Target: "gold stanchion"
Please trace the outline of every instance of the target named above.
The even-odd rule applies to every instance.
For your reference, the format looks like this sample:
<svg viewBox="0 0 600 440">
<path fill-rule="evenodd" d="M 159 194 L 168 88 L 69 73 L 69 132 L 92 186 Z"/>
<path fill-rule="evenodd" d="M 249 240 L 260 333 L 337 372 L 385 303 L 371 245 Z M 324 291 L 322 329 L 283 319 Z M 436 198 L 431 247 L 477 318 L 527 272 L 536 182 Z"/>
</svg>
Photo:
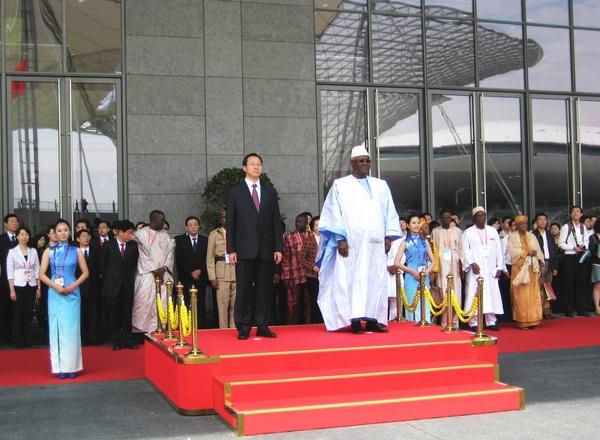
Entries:
<svg viewBox="0 0 600 440">
<path fill-rule="evenodd" d="M 167 309 L 166 313 L 167 319 L 167 327 L 166 325 L 167 331 L 165 337 L 162 339 L 165 341 L 172 341 L 177 340 L 172 330 L 171 319 L 171 315 L 170 310 L 172 306 L 173 282 L 170 280 L 165 283 L 167 292 Z"/>
<path fill-rule="evenodd" d="M 406 321 L 406 318 L 403 317 L 404 306 L 402 298 L 402 278 L 401 280 L 402 275 L 399 269 L 395 276 L 396 284 L 396 290 L 397 312 L 397 316 L 396 321 L 399 322 Z"/>
<path fill-rule="evenodd" d="M 426 276 L 424 271 L 419 272 L 419 281 L 420 303 L 420 311 L 421 319 L 416 325 L 422 327 L 430 326 L 430 324 L 427 320 L 426 313 L 426 302 L 427 300 L 425 292 L 425 278 Z"/>
<path fill-rule="evenodd" d="M 179 330 L 179 335 L 178 342 L 174 345 L 177 347 L 184 347 L 189 345 L 184 338 L 184 318 L 183 316 L 185 312 L 184 310 L 185 306 L 184 295 L 184 285 L 179 281 L 176 287 L 177 295 L 178 310 Z"/>
<path fill-rule="evenodd" d="M 197 334 L 198 326 L 197 303 L 198 299 L 197 297 L 198 291 L 193 284 L 190 290 L 190 307 L 192 308 L 191 313 L 192 340 L 192 348 L 185 357 L 190 358 L 194 358 L 203 357 L 202 352 L 198 348 L 198 336 Z"/>
<path fill-rule="evenodd" d="M 446 319 L 446 325 L 442 331 L 449 332 L 455 332 L 458 330 L 454 325 L 453 321 L 454 319 L 453 314 L 452 297 L 454 284 L 454 277 L 450 272 L 447 276 L 447 281 L 446 300 L 447 304 Z"/>
<path fill-rule="evenodd" d="M 478 315 L 477 331 L 473 337 L 473 345 L 488 345 L 494 341 L 491 337 L 483 333 L 483 323 L 484 319 L 483 308 L 483 288 L 484 280 L 481 274 L 477 279 L 478 286 L 477 291 L 478 304 L 477 317 Z"/>
<path fill-rule="evenodd" d="M 157 326 L 157 327 L 153 334 L 157 335 L 161 335 L 164 333 L 162 324 L 160 316 L 160 308 L 159 304 L 162 302 L 161 293 L 161 286 L 162 280 L 160 276 L 155 276 L 154 281 L 155 285 L 156 299 Z"/>
</svg>

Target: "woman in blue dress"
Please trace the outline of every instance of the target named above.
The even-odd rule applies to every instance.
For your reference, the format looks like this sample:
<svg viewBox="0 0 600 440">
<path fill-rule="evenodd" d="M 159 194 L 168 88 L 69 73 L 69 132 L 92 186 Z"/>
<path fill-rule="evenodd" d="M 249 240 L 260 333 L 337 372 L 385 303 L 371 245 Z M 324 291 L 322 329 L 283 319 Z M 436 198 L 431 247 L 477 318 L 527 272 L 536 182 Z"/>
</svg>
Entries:
<svg viewBox="0 0 600 440">
<path fill-rule="evenodd" d="M 421 221 L 419 215 L 411 215 L 408 219 L 408 230 L 406 239 L 400 245 L 394 264 L 404 272 L 404 280 L 405 296 L 411 305 L 419 286 L 419 272 L 424 271 L 426 275 L 425 282 L 425 288 L 429 291 L 429 275 L 433 266 L 434 257 L 428 241 L 420 236 Z M 414 312 L 405 311 L 406 317 L 409 321 L 419 322 L 421 319 L 421 308 L 419 304 Z M 426 302 L 426 321 L 431 322 L 430 308 L 428 302 Z M 405 259 L 404 265 L 402 261 L 404 255 Z"/>
<path fill-rule="evenodd" d="M 43 252 L 40 268 L 40 280 L 49 287 L 48 292 L 48 319 L 50 352 L 52 373 L 57 374 L 59 378 L 75 378 L 78 372 L 83 369 L 81 351 L 80 326 L 80 297 L 79 286 L 88 276 L 88 269 L 83 254 L 78 248 L 69 243 L 70 225 L 66 220 L 59 219 L 54 226 L 57 242 L 56 246 L 51 246 Z M 78 266 L 82 274 L 76 279 L 76 270 Z M 45 273 L 50 266 L 50 277 Z"/>
</svg>

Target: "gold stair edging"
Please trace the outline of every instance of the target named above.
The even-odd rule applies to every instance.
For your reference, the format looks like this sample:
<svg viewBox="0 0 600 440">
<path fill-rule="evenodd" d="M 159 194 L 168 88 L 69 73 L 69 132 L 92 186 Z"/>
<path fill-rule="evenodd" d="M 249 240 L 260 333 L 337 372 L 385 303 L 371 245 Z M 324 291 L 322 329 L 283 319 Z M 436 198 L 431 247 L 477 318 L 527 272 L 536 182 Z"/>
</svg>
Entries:
<svg viewBox="0 0 600 440">
<path fill-rule="evenodd" d="M 213 364 L 220 363 L 222 357 L 218 356 L 208 356 L 202 353 L 198 356 L 189 358 L 183 353 L 178 352 L 173 349 L 173 346 L 168 345 L 148 334 L 146 334 L 146 340 L 160 349 L 177 363 L 180 364 L 190 365 L 209 364 Z"/>
<path fill-rule="evenodd" d="M 268 414 L 316 410 L 323 409 L 351 408 L 355 407 L 382 405 L 389 404 L 436 400 L 450 398 L 469 397 L 473 397 L 511 393 L 518 392 L 520 396 L 520 405 L 519 409 L 523 410 L 525 406 L 524 401 L 524 388 L 510 386 L 499 382 L 494 382 L 502 385 L 509 386 L 509 388 L 493 390 L 475 391 L 432 395 L 389 399 L 384 399 L 369 401 L 365 401 L 345 402 L 326 404 L 264 409 L 257 410 L 239 411 L 234 408 L 229 402 L 226 402 L 226 410 L 236 418 L 236 434 L 240 436 L 245 435 L 244 430 L 244 416 Z"/>
</svg>

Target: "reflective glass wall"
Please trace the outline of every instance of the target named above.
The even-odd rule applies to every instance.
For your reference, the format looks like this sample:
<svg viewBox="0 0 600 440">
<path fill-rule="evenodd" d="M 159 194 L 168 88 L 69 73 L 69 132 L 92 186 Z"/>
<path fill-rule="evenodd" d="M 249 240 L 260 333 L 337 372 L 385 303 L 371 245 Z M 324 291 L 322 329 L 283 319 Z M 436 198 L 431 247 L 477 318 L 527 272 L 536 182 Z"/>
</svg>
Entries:
<svg viewBox="0 0 600 440">
<path fill-rule="evenodd" d="M 122 4 L 120 0 L 1 0 L 0 62 L 2 83 L 1 144 L 2 213 L 14 212 L 36 233 L 42 231 L 59 217 L 70 219 L 101 217 L 110 221 L 116 219 L 122 210 L 121 131 Z"/>
<path fill-rule="evenodd" d="M 471 208 L 478 203 L 486 206 L 491 217 L 545 211 L 554 220 L 565 220 L 569 204 L 582 204 L 586 213 L 600 213 L 600 195 L 594 183 L 600 137 L 600 22 L 591 18 L 600 14 L 600 2 L 582 0 L 315 0 L 315 45 L 321 128 L 322 184 L 324 196 L 334 178 L 349 172 L 349 151 L 354 145 L 365 144 L 375 159 L 372 174 L 387 179 L 401 213 L 449 208 L 456 210 L 469 222 Z"/>
</svg>

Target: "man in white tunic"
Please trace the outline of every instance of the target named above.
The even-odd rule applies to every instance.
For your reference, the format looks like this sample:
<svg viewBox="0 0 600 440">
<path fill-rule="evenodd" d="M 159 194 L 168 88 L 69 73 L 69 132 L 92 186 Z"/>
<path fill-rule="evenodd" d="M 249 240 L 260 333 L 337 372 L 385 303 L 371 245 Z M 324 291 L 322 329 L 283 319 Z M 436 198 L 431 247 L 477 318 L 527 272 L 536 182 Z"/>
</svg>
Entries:
<svg viewBox="0 0 600 440">
<path fill-rule="evenodd" d="M 155 276 L 159 276 L 163 283 L 161 290 L 161 296 L 165 311 L 167 304 L 167 295 L 164 283 L 172 279 L 174 256 L 174 240 L 169 237 L 168 232 L 164 230 L 165 216 L 163 212 L 155 210 L 150 213 L 150 224 L 136 232 L 134 236 L 138 244 L 139 251 L 138 268 L 136 276 L 132 318 L 133 327 L 135 332 L 153 332 L 157 327 L 156 304 L 156 293 L 154 280 Z"/>
<path fill-rule="evenodd" d="M 454 278 L 453 287 L 453 292 L 461 304 L 462 288 L 460 273 L 460 267 L 462 251 L 462 232 L 452 221 L 452 212 L 446 209 L 440 210 L 440 221 L 441 225 L 435 228 L 432 232 L 432 238 L 438 250 L 439 256 L 440 268 L 439 272 L 435 275 L 437 279 L 437 286 L 441 287 L 443 293 L 445 294 L 447 289 L 447 278 L 448 274 L 452 274 Z M 447 317 L 445 313 L 442 316 L 442 325 L 447 326 L 446 321 Z M 455 314 L 453 326 L 458 328 L 458 318 Z"/>
<path fill-rule="evenodd" d="M 352 325 L 352 333 L 363 333 L 361 320 L 367 321 L 366 331 L 387 332 L 388 299 L 387 286 L 387 261 L 386 252 L 390 249 L 392 242 L 400 236 L 399 219 L 386 181 L 368 176 L 370 169 L 370 158 L 364 146 L 353 147 L 351 155 L 352 174 L 334 181 L 325 201 L 320 218 L 319 229 L 321 238 L 317 260 L 320 271 L 320 285 L 318 302 L 327 330 L 335 330 Z"/>
<path fill-rule="evenodd" d="M 474 299 L 478 288 L 477 278 L 481 275 L 484 279 L 483 290 L 483 310 L 487 328 L 493 330 L 498 330 L 496 322 L 496 314 L 504 314 L 498 282 L 506 268 L 498 233 L 494 228 L 486 224 L 487 215 L 484 208 L 479 206 L 473 209 L 473 219 L 474 225 L 465 230 L 462 236 L 462 245 L 464 258 L 466 290 L 465 310 L 469 310 Z M 473 331 L 477 325 L 477 314 L 468 322 Z"/>
</svg>

